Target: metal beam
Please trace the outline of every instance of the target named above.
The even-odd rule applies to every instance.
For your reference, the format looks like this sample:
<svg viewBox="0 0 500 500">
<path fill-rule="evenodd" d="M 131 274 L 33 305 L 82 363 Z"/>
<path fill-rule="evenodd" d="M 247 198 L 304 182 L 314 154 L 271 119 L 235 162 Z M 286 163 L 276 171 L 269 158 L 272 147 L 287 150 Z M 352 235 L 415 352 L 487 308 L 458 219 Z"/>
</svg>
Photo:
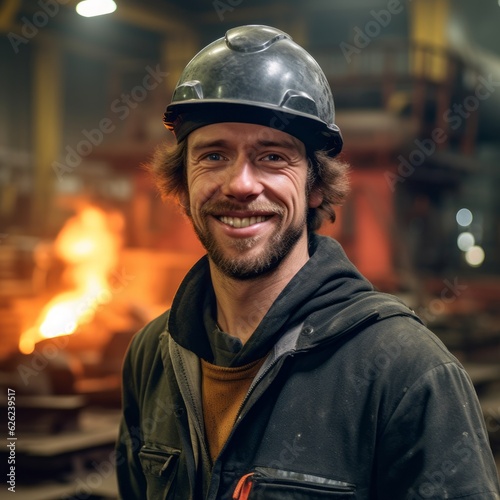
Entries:
<svg viewBox="0 0 500 500">
<path fill-rule="evenodd" d="M 62 123 L 62 80 L 61 75 L 62 67 L 60 46 L 56 39 L 44 37 L 39 39 L 35 49 L 33 86 L 34 96 L 33 121 L 34 139 L 34 162 L 35 184 L 32 212 L 32 221 L 35 232 L 44 231 L 48 226 L 47 216 L 52 206 L 54 187 L 57 178 L 52 167 L 53 162 L 59 157 L 61 145 Z"/>
<path fill-rule="evenodd" d="M 243 6 L 232 7 L 223 2 L 227 9 L 223 12 L 215 8 L 215 2 L 213 2 L 214 8 L 213 12 L 205 12 L 196 16 L 196 20 L 201 24 L 219 24 L 223 21 L 233 23 L 237 22 L 243 24 L 250 23 L 255 24 L 255 19 L 268 19 L 280 21 L 280 25 L 290 15 L 297 14 L 297 10 L 292 6 L 284 2 L 249 7 Z"/>
<path fill-rule="evenodd" d="M 117 9 L 113 15 L 118 19 L 122 21 L 142 28 L 152 32 L 160 33 L 167 37 L 180 35 L 187 37 L 194 34 L 192 26 L 187 17 L 179 12 L 176 8 L 169 6 L 161 11 L 157 11 L 146 8 L 142 6 L 135 6 L 119 3 Z"/>
</svg>

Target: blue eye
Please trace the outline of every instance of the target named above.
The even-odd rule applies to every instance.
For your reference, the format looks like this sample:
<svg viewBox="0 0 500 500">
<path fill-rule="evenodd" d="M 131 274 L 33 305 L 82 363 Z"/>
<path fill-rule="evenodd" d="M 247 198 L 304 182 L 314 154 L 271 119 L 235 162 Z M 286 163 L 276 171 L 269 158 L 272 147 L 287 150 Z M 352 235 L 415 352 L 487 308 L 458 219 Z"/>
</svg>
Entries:
<svg viewBox="0 0 500 500">
<path fill-rule="evenodd" d="M 273 162 L 283 161 L 283 159 L 280 155 L 276 154 L 270 154 L 263 157 L 263 158 L 264 161 L 268 161 Z"/>
<path fill-rule="evenodd" d="M 218 153 L 211 153 L 207 155 L 206 154 L 205 159 L 212 161 L 219 161 L 223 159 L 222 155 Z"/>
</svg>

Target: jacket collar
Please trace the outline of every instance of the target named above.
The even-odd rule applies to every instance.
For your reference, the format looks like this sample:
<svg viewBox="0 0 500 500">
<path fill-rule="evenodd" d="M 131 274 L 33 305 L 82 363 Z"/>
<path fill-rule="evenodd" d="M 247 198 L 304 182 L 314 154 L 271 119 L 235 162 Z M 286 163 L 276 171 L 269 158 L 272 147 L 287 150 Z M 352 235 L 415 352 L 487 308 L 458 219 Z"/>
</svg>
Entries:
<svg viewBox="0 0 500 500">
<path fill-rule="evenodd" d="M 296 345 L 303 348 L 327 341 L 365 321 L 381 319 L 388 315 L 400 314 L 411 315 L 411 311 L 393 296 L 373 291 L 372 285 L 365 279 L 348 259 L 339 243 L 330 238 L 313 234 L 310 238 L 309 248 L 310 258 L 282 291 L 249 340 L 233 360 L 232 366 L 242 365 L 265 356 L 285 333 L 295 326 L 304 323 L 305 327 L 296 338 Z M 179 288 L 172 305 L 168 327 L 171 335 L 179 345 L 210 361 L 212 354 L 204 319 L 204 311 L 214 310 L 215 298 L 206 255 L 188 273 Z"/>
</svg>

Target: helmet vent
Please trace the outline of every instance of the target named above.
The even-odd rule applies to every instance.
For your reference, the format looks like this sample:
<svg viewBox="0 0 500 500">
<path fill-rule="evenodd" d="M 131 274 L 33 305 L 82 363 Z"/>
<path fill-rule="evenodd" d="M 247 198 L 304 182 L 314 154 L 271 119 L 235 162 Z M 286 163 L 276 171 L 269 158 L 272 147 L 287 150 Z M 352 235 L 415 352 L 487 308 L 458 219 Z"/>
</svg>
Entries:
<svg viewBox="0 0 500 500">
<path fill-rule="evenodd" d="M 291 39 L 291 37 L 282 31 L 270 27 L 254 26 L 244 26 L 228 30 L 225 37 L 227 46 L 234 51 L 248 53 L 263 51 L 276 42 L 283 39 Z"/>
<path fill-rule="evenodd" d="M 180 101 L 196 99 L 203 99 L 203 91 L 202 86 L 200 81 L 196 80 L 191 80 L 193 81 L 188 81 L 178 86 L 175 90 L 173 98 L 175 100 Z"/>
<path fill-rule="evenodd" d="M 304 92 L 293 90 L 289 90 L 284 94 L 281 104 L 280 102 L 280 107 L 286 108 L 292 110 L 316 116 L 318 115 L 317 107 L 315 102 L 313 98 Z"/>
</svg>

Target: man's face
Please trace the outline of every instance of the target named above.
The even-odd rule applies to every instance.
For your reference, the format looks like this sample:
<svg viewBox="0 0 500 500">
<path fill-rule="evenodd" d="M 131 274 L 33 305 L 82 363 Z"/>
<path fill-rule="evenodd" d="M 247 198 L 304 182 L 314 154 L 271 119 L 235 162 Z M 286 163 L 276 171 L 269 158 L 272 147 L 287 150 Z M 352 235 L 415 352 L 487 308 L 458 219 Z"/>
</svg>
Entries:
<svg viewBox="0 0 500 500">
<path fill-rule="evenodd" d="M 286 259 L 298 259 L 307 257 L 307 235 L 306 218 L 308 207 L 319 206 L 322 197 L 315 191 L 307 195 L 308 164 L 303 143 L 297 139 L 281 131 L 253 124 L 233 123 L 222 123 L 205 126 L 194 131 L 188 136 L 187 169 L 188 192 L 182 201 L 188 209 L 195 230 L 215 266 L 226 275 L 236 279 L 255 278 L 276 268 Z"/>
</svg>

